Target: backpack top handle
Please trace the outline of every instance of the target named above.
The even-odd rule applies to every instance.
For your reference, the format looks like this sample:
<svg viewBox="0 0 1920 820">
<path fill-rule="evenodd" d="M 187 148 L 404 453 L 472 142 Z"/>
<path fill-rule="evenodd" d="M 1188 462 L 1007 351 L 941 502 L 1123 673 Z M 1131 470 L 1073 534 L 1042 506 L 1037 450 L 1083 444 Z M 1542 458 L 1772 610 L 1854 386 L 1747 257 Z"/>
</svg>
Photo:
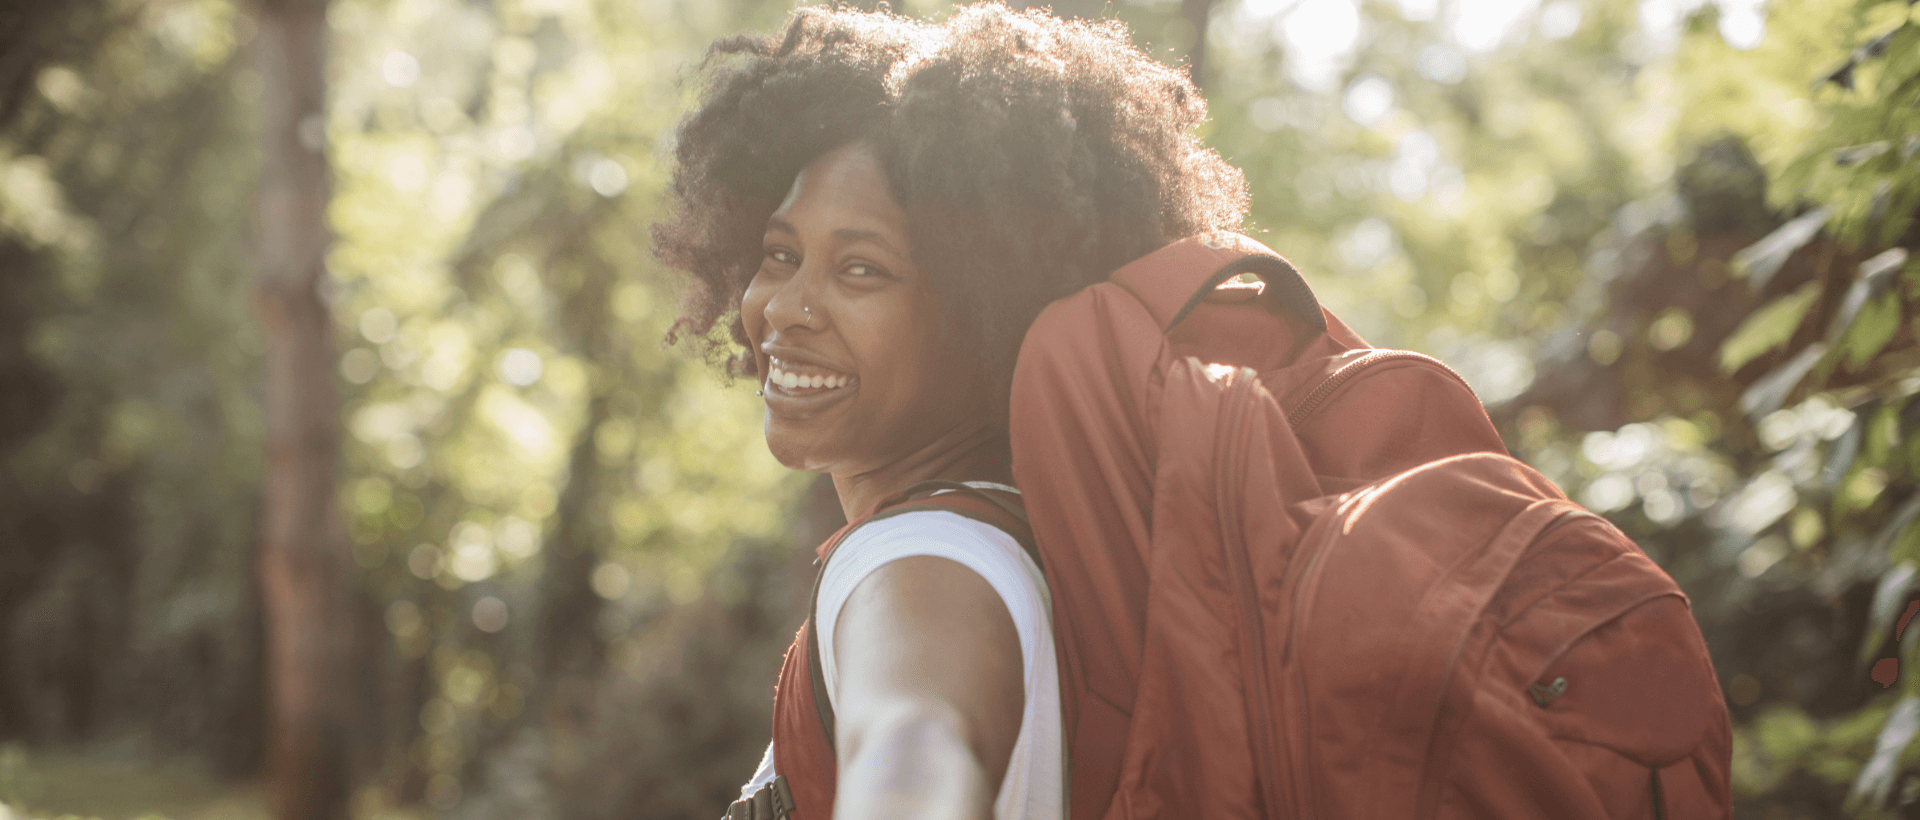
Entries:
<svg viewBox="0 0 1920 820">
<path fill-rule="evenodd" d="M 1327 323 L 1315 296 L 1301 274 L 1290 262 L 1276 255 L 1250 254 L 1230 262 L 1213 273 L 1187 300 L 1166 325 L 1169 331 L 1230 279 L 1249 273 L 1256 275 L 1268 286 L 1266 296 L 1277 301 L 1280 308 L 1313 330 L 1302 339 L 1308 339 L 1327 331 Z"/>
<path fill-rule="evenodd" d="M 1180 239 L 1111 273 L 1109 281 L 1135 296 L 1165 332 L 1170 334 L 1180 322 L 1189 318 L 1204 303 L 1242 304 L 1256 300 L 1293 331 L 1285 335 L 1293 340 L 1285 358 L 1290 361 L 1315 339 L 1331 333 L 1348 347 L 1366 347 L 1365 343 L 1327 318 L 1306 281 L 1295 267 L 1281 255 L 1257 241 L 1236 232 L 1217 232 Z M 1242 284 L 1231 281 L 1244 274 L 1252 274 L 1262 281 Z"/>
</svg>

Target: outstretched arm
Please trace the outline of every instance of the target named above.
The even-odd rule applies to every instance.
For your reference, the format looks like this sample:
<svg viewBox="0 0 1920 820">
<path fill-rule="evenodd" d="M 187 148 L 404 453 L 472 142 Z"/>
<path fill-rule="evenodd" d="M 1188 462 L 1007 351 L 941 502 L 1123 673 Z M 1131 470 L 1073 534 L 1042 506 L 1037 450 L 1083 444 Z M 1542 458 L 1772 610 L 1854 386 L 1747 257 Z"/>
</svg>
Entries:
<svg viewBox="0 0 1920 820">
<path fill-rule="evenodd" d="M 946 558 L 915 556 L 887 563 L 861 581 L 847 600 L 832 635 L 837 671 L 835 695 L 839 775 L 834 820 L 873 820 L 911 817 L 932 820 L 988 820 L 1020 729 L 1024 703 L 1024 670 L 1018 632 L 1005 606 L 990 584 L 974 571 Z"/>
</svg>

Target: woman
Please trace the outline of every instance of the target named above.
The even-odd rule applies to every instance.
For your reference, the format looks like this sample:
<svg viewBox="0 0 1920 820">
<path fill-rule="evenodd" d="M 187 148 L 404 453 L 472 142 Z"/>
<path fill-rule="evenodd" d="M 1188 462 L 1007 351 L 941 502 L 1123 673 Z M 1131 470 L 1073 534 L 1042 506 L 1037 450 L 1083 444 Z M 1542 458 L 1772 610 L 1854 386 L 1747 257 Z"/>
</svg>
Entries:
<svg viewBox="0 0 1920 820">
<path fill-rule="evenodd" d="M 761 381 L 769 448 L 788 467 L 831 474 L 847 519 L 857 522 L 920 482 L 940 478 L 1013 499 L 1005 404 L 1011 367 L 1026 328 L 1043 306 L 1176 239 L 1241 225 L 1247 203 L 1243 177 L 1193 136 L 1205 105 L 1183 73 L 1147 58 L 1118 23 L 1072 22 L 980 3 L 932 25 L 886 14 L 812 8 L 797 11 L 779 38 L 721 40 L 709 59 L 724 65 L 677 136 L 673 185 L 679 210 L 654 230 L 657 255 L 693 278 L 676 334 L 696 335 L 727 351 L 732 369 Z M 920 510 L 857 526 L 838 540 L 823 568 L 811 625 L 836 772 L 807 771 L 804 783 L 780 734 L 744 794 L 782 805 L 799 796 L 792 816 L 1064 818 L 1063 753 L 1046 582 L 1010 527 L 938 510 Z M 788 668 L 809 655 L 803 631 Z"/>
</svg>

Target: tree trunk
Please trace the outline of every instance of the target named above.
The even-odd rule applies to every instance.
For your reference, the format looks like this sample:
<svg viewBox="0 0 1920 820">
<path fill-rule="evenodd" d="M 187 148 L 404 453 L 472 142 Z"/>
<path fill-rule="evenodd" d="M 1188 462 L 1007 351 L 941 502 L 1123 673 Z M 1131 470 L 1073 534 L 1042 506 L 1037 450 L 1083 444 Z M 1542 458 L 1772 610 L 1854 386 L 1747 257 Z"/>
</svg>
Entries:
<svg viewBox="0 0 1920 820">
<path fill-rule="evenodd" d="M 591 577 L 601 561 L 598 546 L 607 542 L 603 468 L 595 441 L 598 430 L 612 415 L 608 398 L 601 393 L 590 397 L 586 417 L 570 451 L 568 482 L 560 497 L 554 516 L 554 529 L 543 550 L 537 654 L 541 700 L 554 693 L 548 687 L 575 687 L 594 678 L 605 662 L 607 648 L 599 624 L 603 601 L 592 589 Z M 583 707 L 587 700 L 581 696 L 571 705 Z"/>
<path fill-rule="evenodd" d="M 256 6 L 255 56 L 261 80 L 262 164 L 256 211 L 258 269 L 254 290 L 265 342 L 264 391 L 267 457 L 259 566 L 266 622 L 270 733 L 268 779 L 270 808 L 276 820 L 339 820 L 346 817 L 350 786 L 340 681 L 351 655 L 350 567 L 335 506 L 335 482 L 340 442 L 330 308 L 320 295 L 327 283 L 323 260 L 330 236 L 324 220 L 330 190 L 323 136 L 327 26 L 325 0 L 260 0 Z"/>
<path fill-rule="evenodd" d="M 1204 94 L 1206 89 L 1204 77 L 1206 65 L 1208 28 L 1210 13 L 1215 4 L 1215 0 L 1182 0 L 1181 7 L 1183 17 L 1193 31 L 1192 39 L 1188 52 L 1188 65 L 1191 82 Z"/>
</svg>

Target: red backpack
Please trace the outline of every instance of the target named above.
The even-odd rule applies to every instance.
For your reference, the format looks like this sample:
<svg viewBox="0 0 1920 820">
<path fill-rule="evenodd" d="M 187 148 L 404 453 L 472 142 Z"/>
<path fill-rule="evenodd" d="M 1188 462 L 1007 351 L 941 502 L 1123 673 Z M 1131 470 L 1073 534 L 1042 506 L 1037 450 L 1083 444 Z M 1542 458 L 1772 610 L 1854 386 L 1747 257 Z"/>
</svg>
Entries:
<svg viewBox="0 0 1920 820">
<path fill-rule="evenodd" d="M 1245 236 L 1221 235 L 1177 242 L 1119 269 L 1109 280 L 1049 306 L 1027 334 L 1015 375 L 1011 404 L 1014 466 L 1052 598 L 1073 820 L 1137 818 L 1728 818 L 1731 727 L 1706 650 L 1684 596 L 1670 578 L 1610 524 L 1569 501 L 1548 481 L 1508 455 L 1476 397 L 1451 369 L 1419 353 L 1373 349 L 1323 309 L 1290 263 Z M 832 804 L 831 710 L 820 709 L 804 625 L 783 668 L 775 707 L 775 758 L 783 779 L 738 816 L 826 820 Z M 1008 516 L 954 494 L 941 503 L 979 506 L 982 519 L 1019 532 Z"/>
<path fill-rule="evenodd" d="M 1709 657 L 1684 595 L 1667 575 L 1607 521 L 1575 505 L 1539 474 L 1509 456 L 1476 397 L 1452 370 L 1422 354 L 1373 349 L 1323 309 L 1290 263 L 1245 236 L 1221 235 L 1180 241 L 1121 268 L 1107 281 L 1050 305 L 1028 332 L 1016 371 L 1011 404 L 1014 463 L 1053 598 L 1074 818 L 1728 818 L 1731 727 Z"/>
</svg>

